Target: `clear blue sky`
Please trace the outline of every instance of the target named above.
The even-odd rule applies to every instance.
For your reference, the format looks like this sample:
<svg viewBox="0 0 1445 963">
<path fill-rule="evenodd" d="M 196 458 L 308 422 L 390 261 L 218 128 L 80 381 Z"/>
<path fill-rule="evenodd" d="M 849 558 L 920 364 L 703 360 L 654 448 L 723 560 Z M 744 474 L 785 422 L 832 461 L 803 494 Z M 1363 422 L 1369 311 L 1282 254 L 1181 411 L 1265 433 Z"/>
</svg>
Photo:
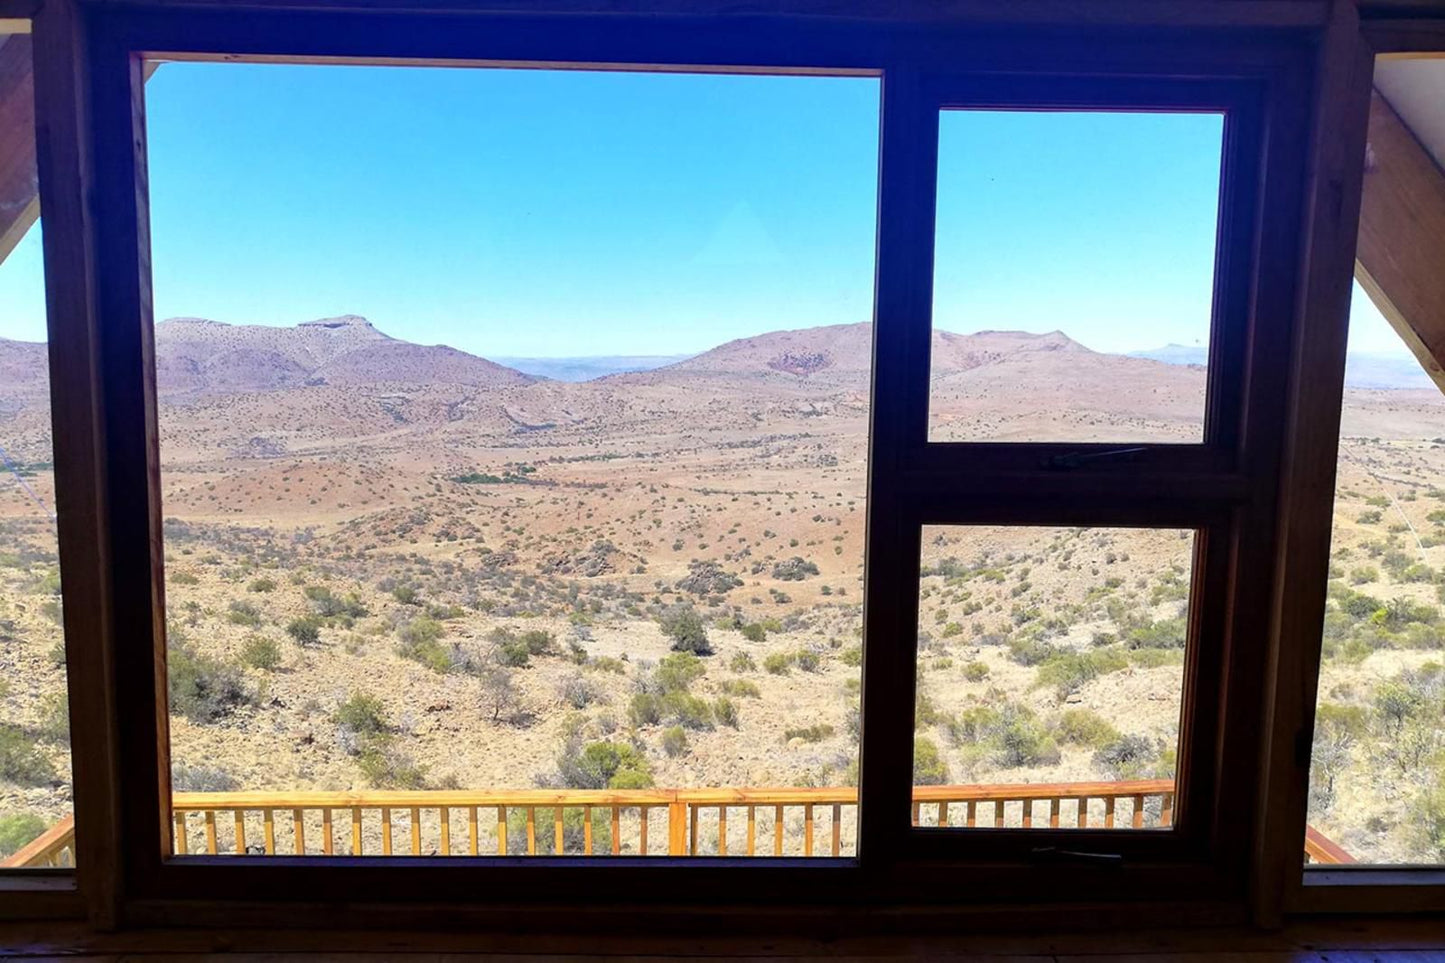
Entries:
<svg viewBox="0 0 1445 963">
<path fill-rule="evenodd" d="M 147 84 L 156 316 L 195 315 L 236 323 L 289 324 L 340 313 L 363 314 L 393 336 L 496 356 L 685 353 L 766 330 L 868 320 L 872 306 L 879 89 L 875 80 L 526 71 L 167 64 Z M 1200 343 L 1207 336 L 1221 124 L 1217 116 L 948 112 L 941 123 L 936 319 L 949 331 L 988 328 L 1060 329 L 1097 350 L 1122 350 Z M 0 267 L 0 337 L 43 339 L 38 231 Z M 1355 324 L 1355 350 L 1404 350 L 1371 309 Z"/>
</svg>

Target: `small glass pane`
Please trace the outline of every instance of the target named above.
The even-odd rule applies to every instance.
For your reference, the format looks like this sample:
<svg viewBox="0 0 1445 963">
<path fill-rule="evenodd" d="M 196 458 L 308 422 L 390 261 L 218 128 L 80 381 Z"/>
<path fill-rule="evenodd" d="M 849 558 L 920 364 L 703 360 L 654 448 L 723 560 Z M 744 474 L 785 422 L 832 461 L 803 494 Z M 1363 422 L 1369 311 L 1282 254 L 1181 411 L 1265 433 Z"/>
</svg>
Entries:
<svg viewBox="0 0 1445 963">
<path fill-rule="evenodd" d="M 929 526 L 923 529 L 914 750 L 914 823 L 921 826 L 1044 828 L 1164 828 L 1171 825 L 1194 545 L 1193 531 L 1147 529 Z"/>
<path fill-rule="evenodd" d="M 1224 118 L 1212 113 L 1122 113 L 1067 111 L 944 110 L 940 117 L 929 429 L 929 441 L 1106 442 L 1199 442 L 1203 439 Z"/>
</svg>

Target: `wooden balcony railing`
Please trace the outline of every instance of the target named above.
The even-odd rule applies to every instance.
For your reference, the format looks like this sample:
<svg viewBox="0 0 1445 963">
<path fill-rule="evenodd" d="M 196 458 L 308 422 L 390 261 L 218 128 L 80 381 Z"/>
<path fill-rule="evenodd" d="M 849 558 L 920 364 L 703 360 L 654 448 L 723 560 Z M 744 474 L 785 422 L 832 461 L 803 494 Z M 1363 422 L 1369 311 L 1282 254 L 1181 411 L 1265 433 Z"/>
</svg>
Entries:
<svg viewBox="0 0 1445 963">
<path fill-rule="evenodd" d="M 458 791 L 243 793 L 177 793 L 173 795 L 174 850 L 177 855 L 627 855 L 847 856 L 855 850 L 857 789 L 841 788 Z M 913 824 L 927 827 L 1164 829 L 1172 824 L 1174 783 L 1168 779 L 1129 782 L 915 787 Z M 4 862 L 5 866 L 74 865 L 73 828 L 68 817 Z M 1311 828 L 1304 847 L 1307 858 L 1318 863 L 1352 862 L 1348 852 Z"/>
<path fill-rule="evenodd" d="M 0 867 L 19 867 L 34 868 L 57 867 L 73 867 L 75 863 L 74 840 L 74 816 L 66 816 L 37 837 L 0 863 Z"/>
</svg>

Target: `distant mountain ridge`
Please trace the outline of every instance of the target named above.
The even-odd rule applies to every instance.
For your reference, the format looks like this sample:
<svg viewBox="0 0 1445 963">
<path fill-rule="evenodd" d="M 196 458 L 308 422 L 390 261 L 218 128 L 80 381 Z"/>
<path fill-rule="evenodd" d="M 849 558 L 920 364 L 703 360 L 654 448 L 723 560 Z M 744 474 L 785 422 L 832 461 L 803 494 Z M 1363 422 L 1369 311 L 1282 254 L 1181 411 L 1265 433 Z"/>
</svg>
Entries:
<svg viewBox="0 0 1445 963">
<path fill-rule="evenodd" d="M 155 325 L 157 390 L 166 395 L 200 395 L 270 390 L 317 385 L 348 386 L 379 383 L 454 384 L 481 387 L 521 386 L 534 382 L 534 377 L 448 346 L 426 346 L 391 338 L 361 316 L 347 315 L 283 327 L 259 325 L 232 325 L 200 318 L 171 318 Z"/>
<path fill-rule="evenodd" d="M 567 382 L 584 382 L 611 375 L 653 370 L 680 362 L 694 356 L 687 354 L 671 355 L 609 355 L 562 357 L 522 357 L 500 356 L 491 359 L 496 362 L 535 377 Z"/>
<path fill-rule="evenodd" d="M 1366 389 L 1418 389 L 1435 387 L 1435 383 L 1413 358 L 1407 356 L 1366 352 L 1350 352 L 1346 359 L 1345 383 L 1347 387 Z M 1204 365 L 1207 360 L 1207 347 L 1168 344 L 1162 347 L 1145 351 L 1132 352 L 1130 356 L 1150 359 L 1177 365 Z"/>
</svg>

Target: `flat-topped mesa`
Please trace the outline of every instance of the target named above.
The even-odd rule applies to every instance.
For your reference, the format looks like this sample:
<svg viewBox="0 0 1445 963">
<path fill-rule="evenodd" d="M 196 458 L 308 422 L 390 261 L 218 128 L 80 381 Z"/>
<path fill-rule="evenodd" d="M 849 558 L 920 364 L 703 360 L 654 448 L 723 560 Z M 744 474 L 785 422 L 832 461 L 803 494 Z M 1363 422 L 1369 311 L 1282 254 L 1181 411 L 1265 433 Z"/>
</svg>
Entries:
<svg viewBox="0 0 1445 963">
<path fill-rule="evenodd" d="M 378 331 L 366 317 L 350 314 L 337 316 L 318 319 L 301 323 L 298 327 L 307 328 L 318 328 L 336 329 L 357 328 L 374 332 Z"/>
</svg>

